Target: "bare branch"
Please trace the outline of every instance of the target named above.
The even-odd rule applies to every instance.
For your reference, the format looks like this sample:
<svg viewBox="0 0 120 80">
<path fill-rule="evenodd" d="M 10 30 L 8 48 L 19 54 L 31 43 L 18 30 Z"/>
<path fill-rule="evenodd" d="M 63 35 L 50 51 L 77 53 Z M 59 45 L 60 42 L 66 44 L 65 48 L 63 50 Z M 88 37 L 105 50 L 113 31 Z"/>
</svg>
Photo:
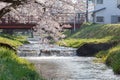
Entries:
<svg viewBox="0 0 120 80">
<path fill-rule="evenodd" d="M 17 7 L 13 4 L 10 5 L 5 7 L 0 10 L 0 18 L 7 13 L 10 12 L 12 7 Z"/>
</svg>

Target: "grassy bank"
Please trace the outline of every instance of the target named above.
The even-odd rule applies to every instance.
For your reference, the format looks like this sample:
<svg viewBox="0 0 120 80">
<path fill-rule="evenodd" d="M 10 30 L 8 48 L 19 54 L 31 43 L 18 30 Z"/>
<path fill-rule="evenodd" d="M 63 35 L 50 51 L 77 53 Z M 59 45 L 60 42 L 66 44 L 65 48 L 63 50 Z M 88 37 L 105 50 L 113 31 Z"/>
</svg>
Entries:
<svg viewBox="0 0 120 80">
<path fill-rule="evenodd" d="M 117 46 L 113 46 L 115 47 L 109 49 L 109 50 L 97 52 L 99 53 L 95 56 L 102 59 L 100 60 L 105 63 L 109 66 L 112 67 L 114 72 L 116 73 L 120 73 L 120 47 L 119 40 L 120 42 L 120 24 L 104 24 L 106 25 L 100 24 L 93 24 L 87 23 L 85 24 L 78 30 L 75 31 L 77 32 L 71 33 L 69 32 L 71 31 L 66 31 L 65 33 L 67 37 L 65 37 L 67 38 L 56 43 L 59 45 L 65 46 L 78 48 L 84 44 L 86 43 L 90 44 L 89 43 L 99 44 L 97 43 L 107 43 L 116 42 L 116 41 L 118 42 Z"/>
<path fill-rule="evenodd" d="M 84 44 L 82 43 L 90 43 L 92 42 L 101 43 L 115 41 L 120 39 L 120 24 L 109 24 L 105 25 L 99 24 L 94 24 L 86 23 L 88 24 L 83 24 L 83 26 L 79 29 L 75 31 L 77 32 L 71 33 L 68 31 L 65 32 L 66 37 L 67 35 L 66 39 L 60 41 L 56 44 L 67 46 L 76 47 L 78 47 L 82 44 L 80 43 Z M 75 45 L 79 45 L 79 46 L 75 46 Z"/>
<path fill-rule="evenodd" d="M 101 62 L 103 62 L 107 65 L 111 67 L 112 67 L 113 71 L 117 74 L 120 74 L 120 44 L 118 44 L 118 45 L 108 50 L 104 51 L 100 51 L 96 56 L 97 58 L 101 58 L 100 61 Z"/>
<path fill-rule="evenodd" d="M 34 65 L 30 63 L 24 59 L 19 58 L 15 53 L 13 50 L 11 50 L 4 46 L 5 47 L 1 46 L 0 47 L 0 80 L 43 80 L 43 78 L 39 76 L 35 70 Z M 21 42 L 20 38 L 14 37 L 12 36 L 11 38 L 4 36 L 0 36 L 0 43 L 8 44 L 9 45 L 16 48 L 21 45 L 25 42 L 27 41 L 22 40 Z"/>
<path fill-rule="evenodd" d="M 17 36 L 6 34 L 0 34 L 1 39 L 2 38 L 5 38 L 7 40 L 8 40 L 8 39 L 12 41 L 16 41 L 20 43 L 27 44 L 25 43 L 30 43 L 26 40 L 26 36 Z M 8 41 L 6 41 L 6 42 L 7 42 Z M 19 45 L 19 44 L 18 43 L 18 45 Z"/>
</svg>

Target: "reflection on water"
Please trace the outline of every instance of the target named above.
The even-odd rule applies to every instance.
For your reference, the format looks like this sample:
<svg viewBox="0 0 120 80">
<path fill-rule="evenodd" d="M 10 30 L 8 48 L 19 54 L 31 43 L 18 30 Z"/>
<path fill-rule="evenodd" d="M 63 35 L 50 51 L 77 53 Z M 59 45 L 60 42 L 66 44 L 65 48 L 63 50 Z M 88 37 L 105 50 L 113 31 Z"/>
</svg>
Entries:
<svg viewBox="0 0 120 80">
<path fill-rule="evenodd" d="M 38 72 L 43 76 L 47 78 L 47 80 L 120 80 L 120 77 L 116 75 L 114 75 L 114 74 L 111 69 L 110 69 L 103 64 L 101 63 L 94 63 L 93 60 L 95 58 L 83 57 L 25 57 L 29 60 L 33 63 L 34 63 Z"/>
</svg>

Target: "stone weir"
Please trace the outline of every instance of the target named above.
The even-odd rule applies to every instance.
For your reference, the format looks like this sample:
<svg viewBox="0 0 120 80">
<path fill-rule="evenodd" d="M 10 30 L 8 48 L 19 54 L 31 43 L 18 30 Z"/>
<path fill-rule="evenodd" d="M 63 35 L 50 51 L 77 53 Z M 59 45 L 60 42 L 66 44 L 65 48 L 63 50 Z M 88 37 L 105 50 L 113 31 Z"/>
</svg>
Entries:
<svg viewBox="0 0 120 80">
<path fill-rule="evenodd" d="M 73 48 L 63 47 L 55 45 L 41 44 L 36 43 L 32 43 L 30 44 L 26 44 L 19 47 L 17 52 L 18 56 L 25 57 L 30 57 L 33 56 L 31 57 L 35 56 L 33 57 L 38 56 L 75 56 L 76 54 L 76 49 Z"/>
</svg>

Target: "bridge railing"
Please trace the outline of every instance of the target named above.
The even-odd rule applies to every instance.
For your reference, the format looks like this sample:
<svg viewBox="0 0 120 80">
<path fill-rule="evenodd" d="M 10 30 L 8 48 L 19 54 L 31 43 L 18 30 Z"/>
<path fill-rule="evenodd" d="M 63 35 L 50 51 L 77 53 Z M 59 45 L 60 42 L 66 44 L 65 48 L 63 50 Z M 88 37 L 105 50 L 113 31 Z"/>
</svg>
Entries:
<svg viewBox="0 0 120 80">
<path fill-rule="evenodd" d="M 76 24 L 81 23 L 85 21 L 85 14 L 81 13 L 77 14 L 79 13 L 73 14 L 75 13 L 64 13 L 66 14 L 61 14 L 56 17 L 56 20 L 60 23 L 78 23 Z"/>
<path fill-rule="evenodd" d="M 27 23 L 30 24 L 28 23 L 32 24 L 33 22 L 33 24 L 37 23 L 39 19 L 32 16 L 27 16 L 21 15 L 17 16 L 17 15 L 12 16 L 8 14 L 4 16 L 0 19 L 0 24 L 11 24 L 15 23 L 13 24 L 24 23 L 22 24 L 26 23 L 25 24 Z"/>
</svg>

